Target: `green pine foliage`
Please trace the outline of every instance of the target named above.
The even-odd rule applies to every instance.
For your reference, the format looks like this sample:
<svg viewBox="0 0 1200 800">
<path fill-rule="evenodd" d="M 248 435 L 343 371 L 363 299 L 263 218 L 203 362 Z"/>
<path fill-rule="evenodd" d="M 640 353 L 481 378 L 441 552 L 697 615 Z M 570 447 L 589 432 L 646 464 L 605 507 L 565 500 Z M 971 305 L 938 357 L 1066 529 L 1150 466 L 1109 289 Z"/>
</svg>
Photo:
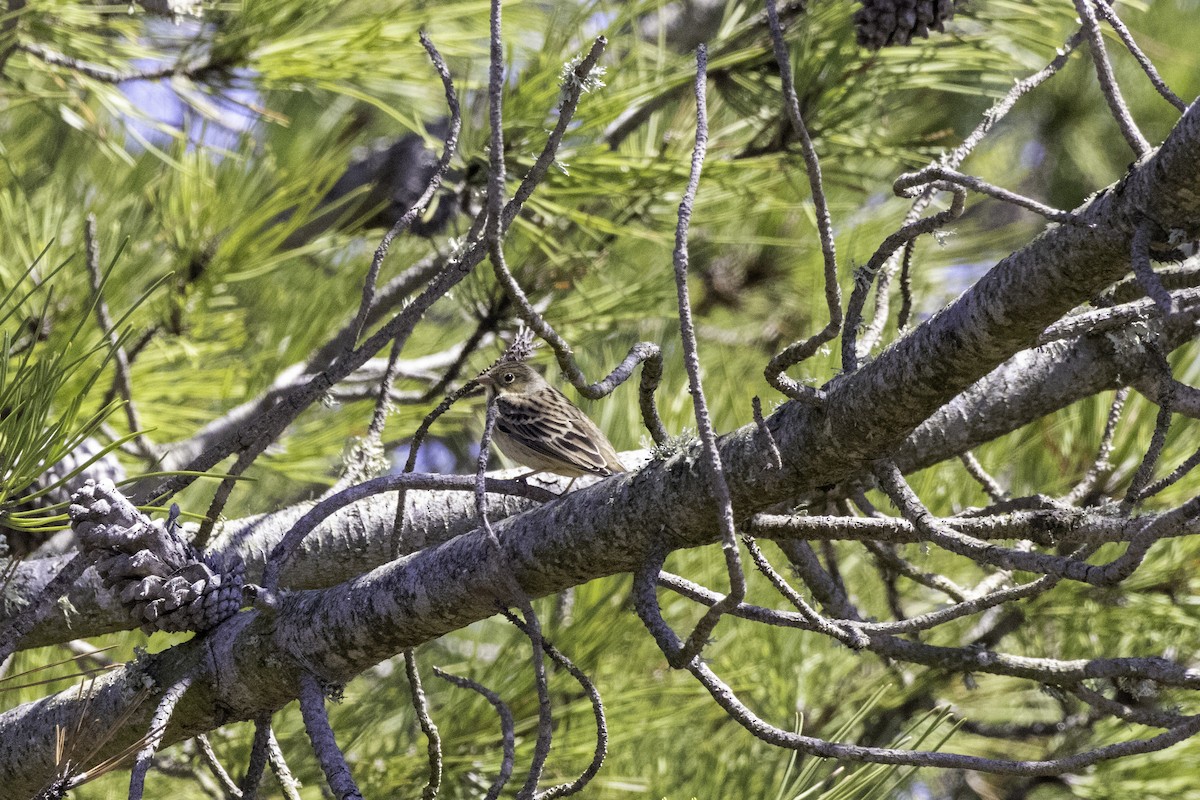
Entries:
<svg viewBox="0 0 1200 800">
<path fill-rule="evenodd" d="M 416 39 L 424 28 L 447 59 L 464 107 L 464 131 L 449 183 L 461 205 L 479 205 L 486 167 L 487 3 L 471 0 L 375 3 L 290 0 L 206 5 L 204 22 L 152 20 L 135 7 L 43 0 L 15 15 L 3 41 L 33 44 L 120 72 L 166 63 L 209 64 L 194 77 L 173 77 L 183 130 L 122 86 L 17 50 L 8 56 L 0 119 L 0 522 L 37 474 L 108 420 L 121 427 L 104 397 L 112 379 L 112 349 L 97 327 L 82 253 L 84 216 L 96 213 L 108 277 L 103 291 L 126 345 L 154 331 L 132 366 L 134 397 L 145 430 L 156 443 L 183 440 L 227 410 L 267 390 L 279 371 L 303 361 L 353 314 L 380 230 L 347 222 L 299 244 L 290 242 L 362 144 L 415 131 L 440 150 L 431 128 L 446 113 L 442 87 Z M 585 94 L 555 167 L 514 226 L 504 249 L 519 281 L 576 350 L 589 379 L 601 378 L 637 340 L 661 342 L 667 367 L 658 402 L 672 434 L 695 426 L 679 349 L 671 259 L 676 210 L 686 182 L 694 126 L 693 57 L 644 25 L 665 2 L 514 2 L 504 5 L 508 74 L 504 111 L 510 189 L 534 160 L 555 120 L 562 66 L 605 33 L 604 84 Z M 710 146 L 692 229 L 692 267 L 706 395 L 719 432 L 751 421 L 751 398 L 778 399 L 761 375 L 769 356 L 825 324 L 821 261 L 808 183 L 779 98 L 779 81 L 758 5 L 731 0 L 710 41 Z M 890 195 L 890 180 L 960 142 L 992 100 L 1052 57 L 1074 23 L 1070 2 L 973 1 L 945 35 L 872 55 L 854 46 L 850 4 L 816 0 L 790 21 L 789 42 L 802 106 L 820 152 L 836 229 L 843 288 L 908 208 Z M 578 586 L 568 620 L 550 597 L 536 604 L 549 638 L 593 678 L 604 697 L 611 735 L 609 759 L 584 797 L 835 799 L 974 795 L 944 775 L 798 759 L 755 740 L 728 718 L 687 674 L 671 671 L 632 611 L 627 575 Z M 1003 677 L 962 678 L 899 668 L 816 637 L 725 619 L 705 657 L 756 712 L 778 726 L 849 740 L 1025 758 L 1074 743 L 1070 734 L 1015 744 L 956 731 L 956 720 L 1055 719 L 1057 699 Z M 973 173 L 1068 209 L 1124 172 L 1123 148 L 1082 53 L 1063 74 L 1027 98 L 968 165 Z M 1088 586 L 1067 586 L 1019 607 L 1031 621 L 1006 643 L 1017 652 L 1076 657 L 1200 650 L 1194 622 L 1196 544 L 1179 540 L 1160 545 L 1130 584 L 1153 590 L 1129 602 Z M 532 755 L 537 715 L 527 640 L 503 621 L 487 620 L 421 648 L 418 659 L 445 749 L 443 799 L 481 797 L 500 767 L 499 726 L 487 701 L 433 678 L 431 665 L 480 681 L 510 702 L 517 724 L 517 769 Z M 398 656 L 353 681 L 330 719 L 366 796 L 417 796 L 426 779 L 425 751 Z M 371 401 L 331 401 L 308 409 L 235 490 L 226 517 L 265 511 L 314 495 L 337 479 L 341 455 L 369 423 Z M 1091 461 L 1111 398 L 1102 395 L 981 448 L 977 456 L 1017 494 L 1065 492 Z M 919 315 L 928 315 L 1043 225 L 1031 215 L 976 198 L 946 238 L 919 242 L 914 263 Z M 1200 744 L 1190 741 L 1164 753 L 1107 764 L 1035 797 L 1198 796 L 1188 777 Z M 1200 68 L 1187 2 L 1127 5 L 1126 19 L 1181 97 L 1195 96 Z M 500 295 L 486 263 L 418 326 L 403 357 L 433 354 L 465 339 Z M 595 731 L 588 699 L 566 672 L 552 671 L 557 733 L 543 785 L 572 779 L 590 761 Z M 955 462 L 913 476 L 913 486 L 936 513 L 952 512 L 986 499 Z M 632 382 L 587 409 L 620 450 L 645 445 Z M 321 777 L 294 707 L 277 717 L 278 736 L 307 798 L 321 797 Z M 1114 482 L 1127 481 L 1148 442 L 1155 408 L 1135 398 L 1117 435 Z M 384 266 L 381 283 L 432 252 L 449 253 L 470 224 L 460 215 L 439 236 L 398 238 Z M 1164 135 L 1174 117 L 1125 58 L 1118 73 L 1151 140 Z M 479 403 L 465 400 L 440 419 L 432 433 L 464 460 L 482 425 Z M 667 567 L 721 591 L 726 581 L 719 550 L 676 553 Z M 956 557 L 910 545 L 900 551 L 920 567 L 969 583 L 979 572 Z M 438 399 L 394 408 L 384 440 L 401 445 Z M 834 545 L 847 585 L 879 588 L 861 548 Z M 213 735 L 217 755 L 235 770 L 248 759 L 249 724 Z M 147 796 L 218 797 L 190 779 L 152 772 Z M 838 372 L 837 342 L 790 374 L 817 386 Z M 1174 466 L 1193 451 L 1193 422 L 1174 426 L 1161 463 Z M 124 796 L 127 777 L 117 773 L 73 792 L 84 800 Z M 940 597 L 900 579 L 905 609 L 914 614 L 936 608 Z M 665 617 L 680 630 L 695 622 L 696 606 L 664 594 Z M 215 482 L 199 481 L 178 498 L 185 511 L 204 512 Z M 958 644 L 977 620 L 969 617 L 927 636 L 931 643 Z M 64 657 L 56 648 L 17 656 L 14 672 Z M 129 658 L 141 635 L 108 636 L 114 659 Z M 501 350 L 494 342 L 470 357 L 465 377 L 488 365 Z M 70 682 L 6 692 L 6 704 L 39 697 Z M 886 614 L 886 597 L 854 594 L 866 610 Z M 781 602 L 752 575 L 751 602 Z M 1195 493 L 1194 480 L 1163 494 L 1163 504 Z M 400 380 L 400 391 L 422 392 L 429 382 Z M 246 117 L 219 144 L 205 138 Z M 170 752 L 203 772 L 191 749 Z M 177 640 L 156 636 L 152 651 Z"/>
</svg>

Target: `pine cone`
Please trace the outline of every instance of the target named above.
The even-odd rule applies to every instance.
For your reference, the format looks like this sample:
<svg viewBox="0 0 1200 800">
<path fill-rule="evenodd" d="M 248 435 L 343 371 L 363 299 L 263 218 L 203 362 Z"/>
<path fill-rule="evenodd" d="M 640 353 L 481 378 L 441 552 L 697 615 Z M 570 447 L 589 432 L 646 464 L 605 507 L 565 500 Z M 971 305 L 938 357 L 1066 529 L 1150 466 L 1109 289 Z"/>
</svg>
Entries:
<svg viewBox="0 0 1200 800">
<path fill-rule="evenodd" d="M 943 31 L 943 23 L 952 18 L 955 12 L 957 3 L 953 0 L 860 0 L 863 6 L 854 16 L 858 44 L 874 51 L 886 46 L 909 44 L 914 37 L 927 38 L 930 30 Z"/>
<path fill-rule="evenodd" d="M 173 521 L 151 520 L 130 503 L 108 481 L 89 482 L 76 493 L 69 512 L 82 549 L 96 555 L 95 568 L 106 587 L 113 591 L 146 633 L 156 630 L 176 632 L 209 630 L 237 612 L 243 604 L 244 565 L 239 557 L 200 553 L 180 536 Z"/>
</svg>

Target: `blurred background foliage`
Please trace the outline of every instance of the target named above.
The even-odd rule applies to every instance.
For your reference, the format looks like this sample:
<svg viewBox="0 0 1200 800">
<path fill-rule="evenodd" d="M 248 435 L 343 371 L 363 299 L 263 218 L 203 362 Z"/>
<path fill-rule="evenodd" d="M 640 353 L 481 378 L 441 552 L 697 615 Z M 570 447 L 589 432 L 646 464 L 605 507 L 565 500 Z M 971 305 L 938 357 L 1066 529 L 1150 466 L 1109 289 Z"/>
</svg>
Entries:
<svg viewBox="0 0 1200 800">
<path fill-rule="evenodd" d="M 465 110 L 462 144 L 440 202 L 449 210 L 441 230 L 396 241 L 384 266 L 383 281 L 463 236 L 485 180 L 487 3 L 474 0 L 368 2 L 293 0 L 206 5 L 203 19 L 162 20 L 121 4 L 35 0 L 5 17 L 0 154 L 0 311 L 10 343 L 31 335 L 29 369 L 98 340 L 83 253 L 84 215 L 97 214 L 103 264 L 121 250 L 103 293 L 112 309 L 133 309 L 121 328 L 132 341 L 146 337 L 131 374 L 143 426 L 156 444 L 176 441 L 267 388 L 280 370 L 303 360 L 352 314 L 380 229 L 354 217 L 313 233 L 318 204 L 362 147 L 413 132 L 436 153 L 445 109 L 441 86 L 416 39 L 425 28 L 448 61 Z M 597 379 L 642 338 L 662 343 L 667 362 L 660 409 L 672 433 L 694 427 L 678 346 L 670 250 L 693 137 L 692 54 L 666 20 L 666 2 L 506 2 L 506 159 L 514 180 L 532 163 L 553 123 L 563 64 L 606 34 L 604 87 L 586 95 L 553 169 L 513 228 L 505 250 L 522 283 Z M 725 716 L 687 675 L 671 672 L 630 609 L 628 578 L 614 577 L 538 603 L 551 639 L 597 681 L 612 729 L 609 759 L 585 797 L 914 797 L 1200 797 L 1191 777 L 1200 742 L 1092 769 L 1059 782 L 910 772 L 798 760 L 756 741 Z M 775 402 L 761 369 L 774 351 L 824 325 L 819 252 L 807 182 L 785 115 L 759 4 L 730 0 L 710 26 L 710 145 L 692 230 L 694 290 L 706 391 L 718 431 L 749 422 L 753 395 Z M 1075 11 L 1065 0 L 971 0 L 942 36 L 874 54 L 854 45 L 851 1 L 813 0 L 786 11 L 798 92 L 821 157 L 834 218 L 843 288 L 908 207 L 891 195 L 890 181 L 960 142 L 996 96 L 1047 62 L 1073 29 Z M 1056 719 L 1058 701 L 1025 684 L 986 675 L 975 680 L 898 667 L 846 651 L 821 638 L 725 620 L 705 656 L 758 713 L 777 725 L 879 745 L 949 740 L 960 751 L 1021 758 L 1080 746 L 1077 733 L 1018 742 L 957 733 L 942 706 L 975 721 Z M 1082 52 L 1050 83 L 1022 100 L 964 169 L 1066 209 L 1120 177 L 1130 160 Z M 1163 543 L 1130 583 L 1147 591 L 1131 596 L 1070 584 L 1004 613 L 1024 618 L 1003 649 L 1068 658 L 1194 651 L 1195 543 Z M 433 663 L 483 682 L 511 703 L 518 722 L 518 769 L 531 756 L 537 713 L 525 638 L 501 621 L 485 621 L 422 648 L 419 657 L 446 750 L 445 798 L 480 797 L 499 767 L 498 730 L 490 705 L 431 676 Z M 331 717 L 367 796 L 416 796 L 425 780 L 425 753 L 398 658 L 361 675 Z M 313 496 L 336 479 L 342 454 L 369 422 L 369 402 L 333 402 L 310 409 L 235 491 L 227 516 L 263 511 Z M 1065 492 L 1092 460 L 1111 397 L 1092 398 L 980 449 L 978 457 L 1016 494 Z M 915 271 L 920 315 L 930 314 L 1043 226 L 1036 217 L 976 198 L 950 235 L 918 242 Z M 1119 12 L 1175 91 L 1187 100 L 1200 92 L 1194 0 L 1121 3 Z M 112 374 L 100 345 L 44 395 L 46 446 L 93 428 Z M 486 264 L 418 326 L 403 356 L 435 354 L 465 339 L 499 294 Z M 594 734 L 590 704 L 567 674 L 553 673 L 558 730 L 545 781 L 569 780 L 589 762 Z M 986 502 L 955 461 L 914 476 L 914 486 L 937 513 Z M 1153 143 L 1162 139 L 1176 118 L 1124 54 L 1115 63 L 1135 116 Z M 17 40 L 122 72 L 181 62 L 195 73 L 161 80 L 104 81 L 11 46 Z M 587 407 L 620 450 L 645 444 L 632 387 Z M 883 588 L 860 547 L 832 546 L 854 599 L 880 617 L 888 613 Z M 1155 412 L 1135 397 L 1116 437 L 1117 485 L 1128 479 L 1147 443 Z M 460 402 L 433 430 L 450 465 L 467 455 L 480 430 L 479 402 Z M 276 730 L 309 799 L 319 797 L 321 780 L 294 709 L 286 709 Z M 719 551 L 676 553 L 667 568 L 722 588 Z M 914 547 L 904 553 L 922 567 L 968 583 L 979 577 L 974 566 Z M 385 438 L 399 448 L 435 402 L 397 406 Z M 212 737 L 225 764 L 245 765 L 250 728 L 239 724 Z M 210 797 L 192 780 L 151 773 L 149 796 Z M 1174 465 L 1192 451 L 1193 423 L 1173 426 L 1162 464 Z M 792 370 L 819 385 L 839 369 L 831 351 Z M 123 774 L 77 789 L 80 799 L 125 797 Z M 934 608 L 938 598 L 901 579 L 902 603 L 911 614 Z M 187 511 L 203 512 L 214 484 L 200 481 L 178 499 Z M 698 616 L 691 604 L 663 595 L 667 619 L 682 625 Z M 927 639 L 957 646 L 978 620 L 966 618 Z M 65 657 L 54 647 L 18 655 L 15 672 Z M 6 706 L 70 685 L 69 681 L 6 693 Z M 106 638 L 119 660 L 145 641 L 133 634 Z M 503 346 L 494 342 L 470 358 L 467 375 L 490 364 Z M 1194 479 L 1159 498 L 1164 504 L 1194 492 Z M 1097 739 L 1147 735 L 1147 731 L 1094 730 Z M 5 490 L 21 488 L 6 450 Z M 753 579 L 754 601 L 777 604 Z M 195 757 L 186 747 L 168 753 L 181 764 Z M 398 389 L 422 391 L 429 383 L 403 380 Z M 72 411 L 66 430 L 53 408 Z M 151 651 L 174 641 L 156 634 Z"/>
</svg>

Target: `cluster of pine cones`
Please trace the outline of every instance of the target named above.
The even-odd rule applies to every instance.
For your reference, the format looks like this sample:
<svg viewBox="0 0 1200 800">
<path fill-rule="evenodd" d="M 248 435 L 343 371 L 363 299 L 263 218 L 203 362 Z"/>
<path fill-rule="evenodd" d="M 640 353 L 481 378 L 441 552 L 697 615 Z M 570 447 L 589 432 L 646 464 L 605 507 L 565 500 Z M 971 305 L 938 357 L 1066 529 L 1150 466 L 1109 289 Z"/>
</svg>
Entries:
<svg viewBox="0 0 1200 800">
<path fill-rule="evenodd" d="M 931 30 L 942 32 L 944 22 L 952 18 L 959 3 L 954 0 L 860 0 L 863 7 L 856 13 L 854 19 L 857 31 L 857 40 L 859 44 L 872 50 L 877 50 L 885 46 L 909 44 L 914 37 L 927 38 Z"/>
</svg>

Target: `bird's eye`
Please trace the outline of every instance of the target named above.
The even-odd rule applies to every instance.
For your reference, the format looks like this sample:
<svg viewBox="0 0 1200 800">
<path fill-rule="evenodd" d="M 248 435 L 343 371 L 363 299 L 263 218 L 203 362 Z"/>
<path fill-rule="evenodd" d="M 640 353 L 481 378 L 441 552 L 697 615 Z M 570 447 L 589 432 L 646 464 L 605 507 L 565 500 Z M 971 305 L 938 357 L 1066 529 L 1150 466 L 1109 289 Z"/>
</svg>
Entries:
<svg viewBox="0 0 1200 800">
<path fill-rule="evenodd" d="M 510 372 L 503 374 L 502 379 L 505 384 L 512 384 L 515 379 L 515 375 Z"/>
</svg>

